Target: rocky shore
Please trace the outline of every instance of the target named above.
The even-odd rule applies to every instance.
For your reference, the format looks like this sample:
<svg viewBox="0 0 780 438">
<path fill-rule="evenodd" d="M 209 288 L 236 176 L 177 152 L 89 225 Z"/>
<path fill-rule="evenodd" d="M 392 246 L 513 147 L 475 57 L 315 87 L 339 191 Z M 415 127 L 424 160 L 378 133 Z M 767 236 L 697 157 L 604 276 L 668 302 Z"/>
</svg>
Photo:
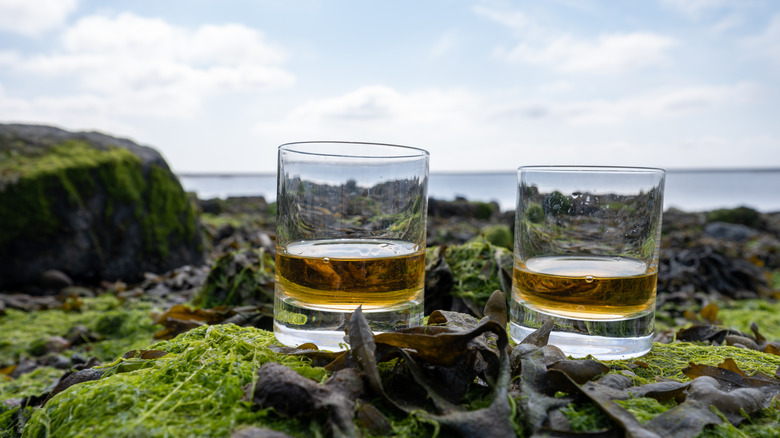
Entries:
<svg viewBox="0 0 780 438">
<path fill-rule="evenodd" d="M 158 153 L 128 142 L 96 134 L 70 133 L 50 128 L 0 124 L 0 218 L 14 217 L 0 237 L 0 437 L 46 435 L 44 426 L 60 425 L 65 436 L 100 429 L 94 421 L 116 424 L 120 435 L 175 434 L 168 426 L 186 418 L 201 435 L 274 436 L 270 431 L 233 430 L 233 423 L 261 425 L 293 435 L 337 435 L 333 427 L 360 434 L 430 436 L 432 421 L 455 430 L 471 427 L 440 416 L 399 415 L 388 410 L 355 414 L 358 430 L 329 416 L 338 411 L 322 408 L 320 416 L 272 414 L 245 402 L 267 397 L 254 386 L 242 393 L 244 384 L 265 378 L 258 369 L 266 362 L 281 363 L 321 382 L 333 372 L 313 365 L 324 357 L 305 358 L 273 349 L 272 326 L 276 206 L 260 197 L 203 200 L 184 193 Z M 736 370 L 763 371 L 767 380 L 752 387 L 780 388 L 780 347 L 780 268 L 780 213 L 761 213 L 744 207 L 706 212 L 667 211 L 664 215 L 657 303 L 657 348 L 641 360 L 595 365 L 597 372 L 582 382 L 587 382 L 601 374 L 629 376 L 634 385 L 694 379 L 681 371 L 690 361 L 715 367 L 727 358 L 737 360 Z M 451 318 L 476 330 L 488 330 L 485 322 L 502 314 L 489 302 L 495 290 L 510 292 L 514 212 L 502 212 L 496 203 L 430 199 L 428 207 L 425 313 L 433 318 Z M 555 427 L 570 434 L 646 427 L 610 410 L 608 400 L 573 397 L 574 386 L 550 386 L 569 404 L 558 406 L 550 400 L 537 424 L 515 419 L 514 427 L 522 436 Z M 496 367 L 505 360 L 492 342 L 481 340 L 470 357 L 457 359 L 478 368 L 445 369 L 419 358 L 422 373 L 470 377 L 460 387 L 476 404 L 497 403 L 485 390 L 501 375 Z M 764 406 L 749 413 L 753 427 L 734 419 L 725 422 L 697 410 L 703 421 L 688 437 L 715 430 L 767 437 L 778 425 L 780 410 Z M 513 349 L 546 356 L 544 365 L 518 353 L 510 370 L 516 378 L 525 367 L 551 367 L 563 361 L 540 340 L 537 345 Z M 142 400 L 122 401 L 108 394 L 119 393 L 117 384 L 140 391 L 150 385 Z M 410 374 L 395 370 L 381 378 L 412 383 Z M 124 402 L 135 415 L 119 421 L 115 407 Z M 577 417 L 598 422 L 596 429 L 577 429 Z M 74 411 L 84 411 L 65 427 L 62 416 Z M 648 407 L 630 407 L 631 415 L 651 415 Z M 200 372 L 221 384 L 212 388 L 198 378 Z M 292 385 L 302 385 L 322 396 L 321 390 L 290 377 Z M 680 392 L 663 401 L 670 410 L 675 396 L 683 407 Z M 519 407 L 525 420 L 538 407 Z M 545 389 L 509 388 L 514 394 Z M 775 389 L 762 389 L 767 396 L 771 402 Z M 472 409 L 459 398 L 459 409 Z M 406 392 L 407 401 L 421 396 Z"/>
</svg>

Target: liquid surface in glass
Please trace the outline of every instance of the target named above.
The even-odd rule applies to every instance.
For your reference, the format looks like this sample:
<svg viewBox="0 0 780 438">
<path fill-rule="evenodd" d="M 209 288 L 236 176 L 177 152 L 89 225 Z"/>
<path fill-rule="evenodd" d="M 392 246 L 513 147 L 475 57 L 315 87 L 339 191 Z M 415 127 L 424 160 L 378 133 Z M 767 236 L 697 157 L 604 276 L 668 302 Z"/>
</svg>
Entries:
<svg viewBox="0 0 780 438">
<path fill-rule="evenodd" d="M 409 242 L 374 239 L 334 239 L 294 242 L 277 250 L 276 263 L 277 293 L 294 300 L 301 305 L 350 311 L 362 304 L 365 311 L 393 306 L 403 302 L 414 300 L 421 301 L 424 291 L 425 252 L 419 246 Z"/>
<path fill-rule="evenodd" d="M 533 309 L 552 315 L 593 320 L 621 319 L 646 312 L 654 308 L 657 280 L 657 269 L 648 269 L 643 261 L 628 258 L 588 256 L 554 256 L 531 258 L 524 263 L 516 261 L 513 274 L 513 299 Z"/>
</svg>

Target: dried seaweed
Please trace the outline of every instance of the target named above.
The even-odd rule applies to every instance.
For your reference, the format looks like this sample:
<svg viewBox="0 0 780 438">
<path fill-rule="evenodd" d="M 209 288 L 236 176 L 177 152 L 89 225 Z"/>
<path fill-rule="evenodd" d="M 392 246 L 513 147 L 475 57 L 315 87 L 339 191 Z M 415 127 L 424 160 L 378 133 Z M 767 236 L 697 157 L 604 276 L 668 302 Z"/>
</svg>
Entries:
<svg viewBox="0 0 780 438">
<path fill-rule="evenodd" d="M 487 316 L 475 324 L 475 320 L 440 312 L 432 315 L 433 325 L 373 335 L 360 308 L 353 312 L 347 330 L 350 349 L 335 357 L 327 367 L 330 371 L 347 369 L 355 365 L 363 374 L 371 393 L 382 400 L 383 405 L 405 415 L 419 416 L 428 422 L 445 427 L 463 436 L 473 436 L 478 433 L 499 437 L 516 435 L 511 421 L 512 410 L 508 395 L 510 376 L 508 338 L 505 331 L 506 315 L 505 296 L 497 290 L 484 311 Z M 378 363 L 400 359 L 405 381 L 419 386 L 422 397 L 411 399 L 405 396 L 391 397 L 386 390 Z M 495 391 L 489 405 L 481 409 L 469 410 L 459 405 L 470 385 L 474 384 L 476 377 L 493 385 Z M 321 359 L 321 355 L 315 350 L 296 349 L 290 353 Z M 434 406 L 427 405 L 430 400 Z"/>
</svg>

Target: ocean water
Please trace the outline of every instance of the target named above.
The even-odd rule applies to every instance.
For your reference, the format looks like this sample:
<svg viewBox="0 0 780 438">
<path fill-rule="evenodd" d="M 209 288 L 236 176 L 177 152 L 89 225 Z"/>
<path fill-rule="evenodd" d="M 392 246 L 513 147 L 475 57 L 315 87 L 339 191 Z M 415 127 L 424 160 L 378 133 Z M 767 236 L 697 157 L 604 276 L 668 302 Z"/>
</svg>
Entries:
<svg viewBox="0 0 780 438">
<path fill-rule="evenodd" d="M 772 170 L 726 170 L 668 171 L 665 187 L 665 209 L 674 208 L 690 212 L 746 206 L 765 212 L 780 212 L 780 169 Z M 429 196 L 440 200 L 452 200 L 459 196 L 474 201 L 497 202 L 503 211 L 515 209 L 517 179 L 516 172 L 497 172 L 493 173 L 432 173 L 429 178 Z M 239 175 L 212 175 L 184 174 L 179 176 L 185 190 L 196 193 L 200 199 L 223 198 L 234 196 L 263 196 L 269 202 L 274 201 L 276 196 L 276 174 Z"/>
</svg>

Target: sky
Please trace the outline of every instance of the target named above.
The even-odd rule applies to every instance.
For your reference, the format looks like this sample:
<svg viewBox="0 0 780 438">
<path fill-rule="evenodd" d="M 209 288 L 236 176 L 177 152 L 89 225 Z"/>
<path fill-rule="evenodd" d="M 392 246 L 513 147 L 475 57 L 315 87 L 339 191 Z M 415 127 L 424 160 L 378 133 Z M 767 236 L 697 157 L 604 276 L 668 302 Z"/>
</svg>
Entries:
<svg viewBox="0 0 780 438">
<path fill-rule="evenodd" d="M 512 171 L 519 166 L 549 164 L 650 166 L 668 168 L 780 168 L 780 0 L 514 0 L 307 0 L 289 1 L 267 0 L 0 0 L 0 123 L 32 123 L 53 125 L 70 130 L 96 130 L 158 149 L 178 173 L 276 172 L 276 147 L 287 142 L 319 140 L 365 141 L 416 146 L 431 152 L 431 171 Z"/>
</svg>

